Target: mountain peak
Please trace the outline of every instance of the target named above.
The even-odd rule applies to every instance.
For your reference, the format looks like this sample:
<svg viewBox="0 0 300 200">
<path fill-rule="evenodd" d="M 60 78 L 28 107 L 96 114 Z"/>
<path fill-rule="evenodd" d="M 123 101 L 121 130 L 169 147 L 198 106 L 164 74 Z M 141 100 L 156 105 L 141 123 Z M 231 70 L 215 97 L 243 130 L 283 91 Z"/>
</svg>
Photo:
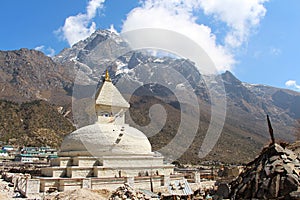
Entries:
<svg viewBox="0 0 300 200">
<path fill-rule="evenodd" d="M 241 81 L 234 76 L 231 72 L 226 70 L 222 75 L 221 74 L 223 80 L 226 82 L 228 82 L 234 84 L 238 84 L 238 85 L 242 83 Z"/>
<path fill-rule="evenodd" d="M 106 40 L 111 38 L 115 39 L 120 36 L 117 35 L 117 34 L 108 30 L 104 30 L 98 29 L 90 36 L 85 39 L 80 41 L 72 46 L 72 48 L 82 48 L 87 50 L 91 50 L 95 47 L 100 43 Z"/>
</svg>

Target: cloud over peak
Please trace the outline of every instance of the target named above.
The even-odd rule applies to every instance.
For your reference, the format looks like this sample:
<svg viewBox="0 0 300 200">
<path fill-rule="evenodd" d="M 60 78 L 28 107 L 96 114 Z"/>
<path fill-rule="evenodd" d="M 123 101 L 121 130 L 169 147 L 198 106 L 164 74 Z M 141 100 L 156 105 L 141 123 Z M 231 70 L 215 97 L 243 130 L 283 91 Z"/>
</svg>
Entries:
<svg viewBox="0 0 300 200">
<path fill-rule="evenodd" d="M 123 26 L 123 32 L 143 28 L 160 28 L 175 31 L 188 37 L 194 41 L 204 49 L 214 62 L 219 72 L 220 71 L 231 70 L 236 62 L 232 50 L 239 47 L 247 41 L 252 29 L 258 25 L 261 19 L 265 16 L 266 10 L 263 4 L 269 0 L 142 0 L 140 7 L 135 8 L 128 14 Z M 226 24 L 228 30 L 223 39 L 224 45 L 218 44 L 216 36 L 212 31 L 211 27 L 198 22 L 201 20 L 197 14 L 201 11 L 208 16 L 212 16 L 215 20 L 220 21 Z"/>
<path fill-rule="evenodd" d="M 35 50 L 44 52 L 47 56 L 52 57 L 55 55 L 55 50 L 53 48 L 49 47 L 47 48 L 43 45 L 39 46 L 38 46 L 34 48 Z"/>
<path fill-rule="evenodd" d="M 298 90 L 300 90 L 300 84 L 299 86 L 295 80 L 290 80 L 286 82 L 285 85 L 290 88 Z"/>
<path fill-rule="evenodd" d="M 215 64 L 218 71 L 232 70 L 237 61 L 235 59 L 234 52 L 246 42 L 253 31 L 259 24 L 261 20 L 266 14 L 266 9 L 263 4 L 270 0 L 139 0 L 140 5 L 129 12 L 123 23 L 122 32 L 146 28 L 159 28 L 174 31 L 187 37 L 192 40 L 204 49 Z M 93 20 L 97 14 L 97 10 L 103 8 L 104 0 L 89 0 L 88 4 L 86 7 L 86 13 L 80 13 L 74 16 L 71 16 L 66 19 L 64 25 L 56 32 L 72 46 L 79 41 L 86 38 L 96 31 L 96 24 Z M 216 34 L 214 24 L 208 25 L 204 23 L 200 16 L 204 17 L 202 15 L 211 17 L 218 22 L 223 23 L 226 27 L 221 34 Z M 115 31 L 112 25 L 110 30 Z"/>
<path fill-rule="evenodd" d="M 65 22 L 64 26 L 60 27 L 57 32 L 60 36 L 68 42 L 70 46 L 71 46 L 79 41 L 84 39 L 90 36 L 96 29 L 96 24 L 93 20 L 97 13 L 97 10 L 102 8 L 105 1 L 106 0 L 90 0 L 86 8 L 86 12 L 85 14 L 79 13 L 79 14 L 75 16 L 71 16 L 66 19 Z"/>
</svg>

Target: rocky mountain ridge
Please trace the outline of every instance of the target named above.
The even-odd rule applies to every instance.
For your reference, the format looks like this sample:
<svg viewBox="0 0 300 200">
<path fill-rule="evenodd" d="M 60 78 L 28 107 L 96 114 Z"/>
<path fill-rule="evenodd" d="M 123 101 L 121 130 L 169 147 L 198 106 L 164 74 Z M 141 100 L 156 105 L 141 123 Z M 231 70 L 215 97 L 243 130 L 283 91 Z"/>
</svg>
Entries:
<svg viewBox="0 0 300 200">
<path fill-rule="evenodd" d="M 24 48 L 16 51 L 0 51 L 0 73 L 1 93 L 0 97 L 3 99 L 19 102 L 29 101 L 38 99 L 47 100 L 60 104 L 69 103 L 66 97 L 72 93 L 72 79 L 71 70 L 56 63 L 49 57 L 46 56 L 41 52 Z"/>
<path fill-rule="evenodd" d="M 61 53 L 54 57 L 55 61 L 61 64 L 72 62 L 76 65 L 88 67 L 89 70 L 77 67 L 76 78 L 79 80 L 90 80 L 85 82 L 96 86 L 96 80 L 99 80 L 105 69 L 109 69 L 114 82 L 120 86 L 123 93 L 128 93 L 132 92 L 129 88 L 148 87 L 148 92 L 143 91 L 143 95 L 147 95 L 159 97 L 167 101 L 173 101 L 174 97 L 168 89 L 175 91 L 180 87 L 195 93 L 201 102 L 206 103 L 209 107 L 211 99 L 207 85 L 216 82 L 215 87 L 218 94 L 220 85 L 224 85 L 226 95 L 227 111 L 227 118 L 226 122 L 254 133 L 257 132 L 262 133 L 265 128 L 265 116 L 269 114 L 277 131 L 277 136 L 289 140 L 294 140 L 294 127 L 299 126 L 297 121 L 300 117 L 300 113 L 299 102 L 300 94 L 294 91 L 262 85 L 256 85 L 243 82 L 239 80 L 230 72 L 226 72 L 217 76 L 201 74 L 193 62 L 188 60 L 175 57 L 154 56 L 145 51 L 134 52 L 130 51 L 126 52 L 127 46 L 125 42 L 117 35 L 108 31 L 98 30 L 88 38 L 76 44 L 71 48 L 63 50 Z M 168 88 L 161 87 L 161 82 Z M 119 56 L 121 51 L 123 54 Z M 84 79 L 82 75 L 85 74 Z"/>
</svg>

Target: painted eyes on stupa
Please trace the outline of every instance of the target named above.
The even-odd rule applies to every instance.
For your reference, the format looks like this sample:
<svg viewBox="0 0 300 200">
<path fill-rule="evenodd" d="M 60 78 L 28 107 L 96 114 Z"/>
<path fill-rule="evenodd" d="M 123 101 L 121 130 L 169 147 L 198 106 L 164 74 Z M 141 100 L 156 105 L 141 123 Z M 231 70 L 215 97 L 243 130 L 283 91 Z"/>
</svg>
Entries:
<svg viewBox="0 0 300 200">
<path fill-rule="evenodd" d="M 101 116 L 106 117 L 111 117 L 111 114 L 107 112 L 102 112 L 104 113 L 100 113 Z"/>
</svg>

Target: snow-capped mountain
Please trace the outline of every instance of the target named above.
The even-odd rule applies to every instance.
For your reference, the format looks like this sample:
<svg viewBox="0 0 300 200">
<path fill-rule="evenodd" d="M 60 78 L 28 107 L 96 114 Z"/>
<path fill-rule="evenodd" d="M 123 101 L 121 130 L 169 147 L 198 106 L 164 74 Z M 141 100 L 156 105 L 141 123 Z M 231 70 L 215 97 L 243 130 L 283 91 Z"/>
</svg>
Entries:
<svg viewBox="0 0 300 200">
<path fill-rule="evenodd" d="M 207 84 L 213 85 L 216 81 L 216 92 L 218 89 L 218 81 L 220 77 L 225 87 L 227 106 L 227 119 L 231 119 L 234 126 L 244 127 L 249 131 L 254 123 L 255 129 L 259 128 L 261 130 L 260 134 L 268 137 L 265 120 L 267 114 L 270 115 L 279 136 L 283 134 L 285 139 L 291 140 L 294 138 L 292 126 L 298 126 L 296 121 L 300 116 L 300 110 L 297 105 L 300 105 L 300 94 L 293 91 L 261 85 L 255 85 L 241 82 L 232 73 L 228 72 L 218 75 L 204 75 L 200 74 L 193 62 L 182 58 L 172 57 L 154 56 L 148 51 L 126 51 L 128 48 L 127 44 L 117 35 L 108 31 L 98 30 L 88 38 L 77 43 L 71 48 L 64 50 L 53 59 L 60 64 L 67 64 L 74 63 L 78 70 L 77 74 L 78 80 L 84 80 L 81 84 L 96 84 L 103 74 L 107 67 L 110 71 L 113 81 L 121 87 L 127 85 L 123 89 L 123 93 L 130 92 L 130 87 L 137 88 L 142 86 L 148 89 L 148 95 L 163 96 L 173 98 L 172 92 L 184 88 L 195 93 L 202 102 L 209 104 L 210 100 L 209 92 L 207 88 Z M 158 87 L 162 84 L 168 88 L 162 87 Z M 249 121 L 251 125 L 248 127 Z M 144 89 L 144 95 L 146 94 Z"/>
</svg>

